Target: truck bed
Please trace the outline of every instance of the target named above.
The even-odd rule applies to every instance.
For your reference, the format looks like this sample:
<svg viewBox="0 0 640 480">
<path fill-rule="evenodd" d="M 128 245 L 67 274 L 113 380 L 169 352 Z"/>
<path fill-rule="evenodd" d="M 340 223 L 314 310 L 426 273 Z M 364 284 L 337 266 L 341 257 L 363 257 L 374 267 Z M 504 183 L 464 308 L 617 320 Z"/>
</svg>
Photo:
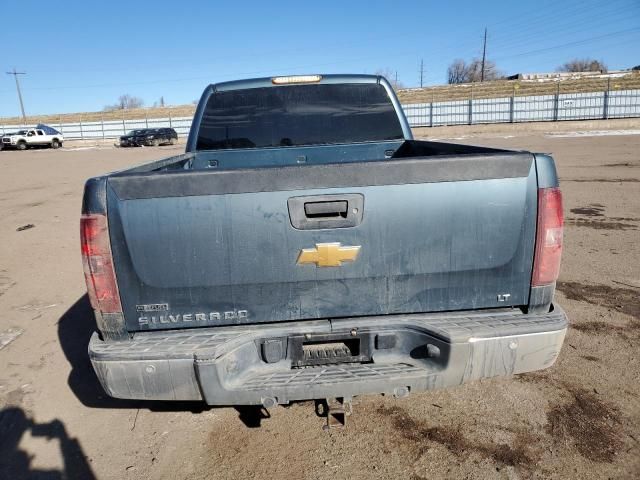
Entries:
<svg viewBox="0 0 640 480">
<path fill-rule="evenodd" d="M 437 156 L 474 155 L 497 153 L 514 153 L 507 150 L 486 147 L 439 142 L 415 140 L 405 140 L 342 145 L 317 145 L 302 147 L 242 149 L 234 150 L 196 151 L 162 159 L 112 174 L 112 177 L 185 170 L 189 171 L 207 169 L 224 170 L 257 167 L 262 168 L 293 165 L 340 164 L 354 162 L 373 162 L 387 159 L 420 158 Z"/>
</svg>

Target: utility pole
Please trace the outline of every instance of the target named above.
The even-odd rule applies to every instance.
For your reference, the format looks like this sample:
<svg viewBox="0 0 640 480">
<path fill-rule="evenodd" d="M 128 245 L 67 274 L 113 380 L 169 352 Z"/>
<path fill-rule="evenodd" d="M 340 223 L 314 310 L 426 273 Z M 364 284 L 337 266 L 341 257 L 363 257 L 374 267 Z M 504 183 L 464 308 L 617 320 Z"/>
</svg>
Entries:
<svg viewBox="0 0 640 480">
<path fill-rule="evenodd" d="M 481 82 L 485 81 L 484 80 L 485 66 L 486 52 L 487 34 L 487 30 L 486 26 L 484 31 L 483 52 L 482 58 L 481 73 Z"/>
<path fill-rule="evenodd" d="M 423 59 L 421 59 L 420 70 L 420 88 L 422 88 L 423 87 L 424 67 Z"/>
<path fill-rule="evenodd" d="M 398 87 L 398 75 L 396 70 L 395 73 L 395 80 L 394 89 L 397 89 Z"/>
<path fill-rule="evenodd" d="M 26 124 L 26 117 L 20 87 L 18 77 L 18 75 L 26 75 L 26 72 L 17 72 L 15 68 L 15 66 L 12 72 L 5 72 L 9 75 L 13 75 L 15 80 L 21 111 L 23 120 L 23 123 Z"/>
</svg>

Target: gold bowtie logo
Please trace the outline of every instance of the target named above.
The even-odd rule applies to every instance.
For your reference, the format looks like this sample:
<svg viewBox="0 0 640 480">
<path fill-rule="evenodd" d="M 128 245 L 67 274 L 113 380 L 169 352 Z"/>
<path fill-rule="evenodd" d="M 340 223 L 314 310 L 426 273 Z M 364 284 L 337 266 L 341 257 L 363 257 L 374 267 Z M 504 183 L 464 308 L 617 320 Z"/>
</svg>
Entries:
<svg viewBox="0 0 640 480">
<path fill-rule="evenodd" d="M 337 267 L 342 266 L 342 262 L 348 261 L 352 262 L 356 259 L 360 250 L 361 246 L 341 246 L 341 243 L 338 242 L 334 243 L 317 243 L 315 248 L 303 249 L 300 252 L 297 260 L 297 264 L 304 264 L 315 263 L 317 267 Z"/>
</svg>

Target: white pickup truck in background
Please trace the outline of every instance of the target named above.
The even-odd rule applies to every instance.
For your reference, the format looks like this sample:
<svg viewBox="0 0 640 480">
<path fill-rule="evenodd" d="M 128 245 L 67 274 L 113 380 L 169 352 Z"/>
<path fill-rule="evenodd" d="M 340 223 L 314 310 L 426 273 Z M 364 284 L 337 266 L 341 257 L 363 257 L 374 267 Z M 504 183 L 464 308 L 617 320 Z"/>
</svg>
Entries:
<svg viewBox="0 0 640 480">
<path fill-rule="evenodd" d="M 56 149 L 62 147 L 64 137 L 62 133 L 52 128 L 45 125 L 37 125 L 36 128 L 20 130 L 16 132 L 3 135 L 0 142 L 3 149 L 12 148 L 20 150 L 25 150 L 31 147 L 50 147 Z"/>
</svg>

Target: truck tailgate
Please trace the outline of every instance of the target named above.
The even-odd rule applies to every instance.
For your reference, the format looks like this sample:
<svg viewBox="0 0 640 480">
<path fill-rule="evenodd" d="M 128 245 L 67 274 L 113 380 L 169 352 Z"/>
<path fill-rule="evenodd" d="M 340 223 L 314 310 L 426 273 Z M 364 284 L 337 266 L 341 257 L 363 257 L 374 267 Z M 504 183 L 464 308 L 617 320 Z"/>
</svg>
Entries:
<svg viewBox="0 0 640 480">
<path fill-rule="evenodd" d="M 123 309 L 128 330 L 179 328 L 402 313 L 416 313 L 527 305 L 529 295 L 536 223 L 537 189 L 535 162 L 531 153 L 500 153 L 492 154 L 429 157 L 340 164 L 225 170 L 192 170 L 116 175 L 108 178 L 107 207 L 112 249 Z"/>
</svg>

